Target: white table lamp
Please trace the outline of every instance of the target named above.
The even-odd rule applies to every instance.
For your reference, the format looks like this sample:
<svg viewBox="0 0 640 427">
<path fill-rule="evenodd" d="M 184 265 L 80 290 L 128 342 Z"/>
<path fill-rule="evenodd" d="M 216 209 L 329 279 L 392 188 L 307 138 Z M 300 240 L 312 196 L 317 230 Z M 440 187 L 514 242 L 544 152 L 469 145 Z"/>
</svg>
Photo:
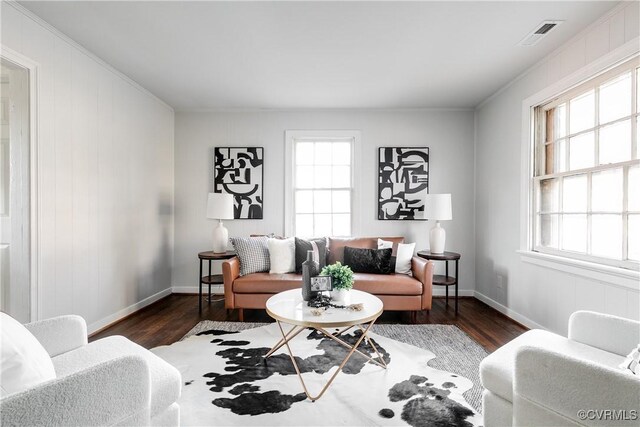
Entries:
<svg viewBox="0 0 640 427">
<path fill-rule="evenodd" d="M 429 239 L 430 245 L 430 252 L 434 254 L 440 254 L 444 253 L 446 235 L 445 231 L 440 225 L 440 220 L 452 220 L 451 194 L 430 194 L 426 196 L 425 213 L 425 217 L 430 220 L 435 220 L 436 223 L 431 230 Z"/>
<path fill-rule="evenodd" d="M 207 218 L 219 220 L 218 226 L 213 229 L 213 253 L 222 253 L 226 252 L 229 239 L 228 236 L 228 231 L 224 226 L 222 220 L 225 219 L 234 219 L 234 196 L 226 193 L 208 193 L 207 210 Z"/>
</svg>

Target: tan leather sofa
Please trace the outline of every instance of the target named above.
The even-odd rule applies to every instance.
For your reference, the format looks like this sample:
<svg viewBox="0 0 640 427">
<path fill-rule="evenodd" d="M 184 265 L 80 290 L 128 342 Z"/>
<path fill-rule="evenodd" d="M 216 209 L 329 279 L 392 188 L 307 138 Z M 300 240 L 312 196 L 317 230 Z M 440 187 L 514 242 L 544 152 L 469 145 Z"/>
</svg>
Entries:
<svg viewBox="0 0 640 427">
<path fill-rule="evenodd" d="M 433 263 L 418 257 L 412 257 L 412 276 L 401 274 L 380 275 L 376 274 L 354 273 L 354 288 L 377 295 L 383 302 L 385 310 L 404 311 L 411 311 L 413 320 L 418 310 L 430 310 L 432 302 L 432 287 Z M 302 276 L 294 273 L 280 274 L 256 273 L 240 276 L 240 264 L 237 257 L 223 262 L 222 267 L 224 281 L 225 307 L 229 309 L 239 309 L 239 320 L 244 321 L 243 309 L 264 309 L 268 298 L 280 292 L 301 287 Z M 344 246 L 377 249 L 377 237 L 335 238 L 329 237 L 328 242 L 328 254 L 327 265 L 338 261 L 343 262 Z M 394 242 L 393 255 L 395 256 L 398 243 L 404 243 L 404 237 L 380 237 L 381 239 Z"/>
</svg>

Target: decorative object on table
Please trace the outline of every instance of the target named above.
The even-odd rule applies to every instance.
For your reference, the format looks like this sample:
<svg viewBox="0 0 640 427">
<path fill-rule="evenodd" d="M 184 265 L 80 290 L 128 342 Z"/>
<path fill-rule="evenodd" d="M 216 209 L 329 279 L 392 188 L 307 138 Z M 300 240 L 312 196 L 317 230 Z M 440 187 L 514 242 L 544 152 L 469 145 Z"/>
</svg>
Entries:
<svg viewBox="0 0 640 427">
<path fill-rule="evenodd" d="M 270 258 L 268 246 L 268 239 L 265 235 L 258 237 L 253 237 L 245 238 L 233 237 L 230 239 L 235 249 L 240 265 L 240 276 L 260 272 L 268 272 L 270 269 Z"/>
<path fill-rule="evenodd" d="M 436 221 L 436 223 L 430 232 L 429 238 L 431 254 L 440 254 L 444 253 L 446 236 L 445 230 L 440 225 L 440 221 L 452 219 L 451 194 L 431 194 L 426 196 L 426 211 L 425 215 L 427 219 Z"/>
<path fill-rule="evenodd" d="M 293 237 L 288 239 L 274 238 L 269 237 L 267 242 L 270 260 L 270 269 L 269 273 L 274 274 L 280 274 L 295 272 L 295 240 Z"/>
<path fill-rule="evenodd" d="M 425 197 L 428 193 L 429 177 L 429 147 L 379 147 L 378 182 L 378 220 L 424 220 Z"/>
<path fill-rule="evenodd" d="M 296 262 L 296 274 L 302 274 L 302 264 L 307 258 L 307 251 L 313 251 L 314 259 L 319 265 L 320 270 L 326 266 L 327 250 L 327 242 L 325 238 L 303 239 L 296 237 L 295 240 Z"/>
<path fill-rule="evenodd" d="M 368 336 L 390 367 L 385 371 L 355 353 L 340 375 L 339 387 L 330 390 L 312 405 L 301 390 L 298 378 L 290 363 L 285 346 L 272 356 L 279 363 L 264 363 L 260 356 L 282 336 L 276 324 L 201 321 L 180 342 L 152 349 L 158 356 L 180 368 L 185 383 L 179 400 L 182 425 L 208 425 L 214 418 L 217 425 L 278 425 L 285 418 L 290 425 L 309 425 L 311 420 L 320 425 L 452 425 L 465 426 L 482 425 L 480 410 L 482 389 L 478 376 L 478 364 L 488 353 L 455 325 L 415 325 L 375 324 Z M 346 353 L 342 346 L 330 338 L 308 330 L 300 333 L 292 345 L 305 380 L 312 381 L 311 390 L 315 392 L 337 369 Z M 357 328 L 339 336 L 350 344 L 361 334 Z M 359 350 L 368 355 L 376 356 L 371 346 L 363 342 Z M 258 370 L 263 374 L 258 377 L 250 375 Z M 401 390 L 408 391 L 403 397 L 396 393 Z M 393 415 L 391 419 L 382 418 L 382 414 Z M 318 319 L 330 317 L 327 313 Z M 428 378 L 427 384 L 419 381 Z"/>
<path fill-rule="evenodd" d="M 394 271 L 394 266 L 391 262 L 392 248 L 380 249 L 370 249 L 362 248 L 344 247 L 344 263 L 349 266 L 353 272 L 359 273 L 380 274 L 390 274 Z"/>
<path fill-rule="evenodd" d="M 207 203 L 207 218 L 212 219 L 216 219 L 219 221 L 217 227 L 214 228 L 213 233 L 213 252 L 218 253 L 223 253 L 227 251 L 227 247 L 229 242 L 228 231 L 224 226 L 222 220 L 225 219 L 234 219 L 233 210 L 233 196 L 226 193 L 209 193 Z"/>
<path fill-rule="evenodd" d="M 214 147 L 214 192 L 223 191 L 233 195 L 235 202 L 234 219 L 263 219 L 263 178 L 264 174 L 263 163 L 263 147 Z"/>
<path fill-rule="evenodd" d="M 354 280 L 353 276 L 353 272 L 349 266 L 343 265 L 339 262 L 337 262 L 323 268 L 320 273 L 322 275 L 328 275 L 332 277 L 332 282 L 331 299 L 337 302 L 341 302 L 343 303 L 347 301 L 349 295 L 349 291 L 352 289 Z"/>
<path fill-rule="evenodd" d="M 217 300 L 212 301 L 211 296 L 211 286 L 218 284 L 223 285 L 223 274 L 212 274 L 212 261 L 223 261 L 235 257 L 236 253 L 232 251 L 228 251 L 224 253 L 214 253 L 212 250 L 198 253 L 199 263 L 199 278 L 200 276 L 199 285 L 199 313 L 202 309 L 202 285 L 208 285 L 208 295 L 207 302 L 210 303 L 224 300 L 224 296 Z M 208 275 L 203 276 L 203 262 L 208 260 Z"/>
<path fill-rule="evenodd" d="M 304 301 L 308 301 L 314 298 L 318 293 L 311 290 L 311 278 L 317 276 L 320 270 L 318 262 L 314 260 L 314 252 L 310 250 L 307 253 L 307 259 L 302 264 L 302 295 Z"/>
<path fill-rule="evenodd" d="M 433 261 L 445 261 L 445 275 L 438 275 L 434 274 L 432 278 L 432 286 L 445 286 L 446 290 L 446 297 L 445 302 L 447 308 L 448 306 L 449 286 L 455 286 L 455 312 L 458 313 L 458 286 L 459 280 L 458 276 L 459 272 L 458 264 L 461 257 L 460 253 L 450 252 L 445 252 L 441 254 L 435 254 L 429 251 L 418 251 L 417 254 L 418 257 Z M 449 261 L 455 261 L 455 277 L 449 276 Z"/>
<path fill-rule="evenodd" d="M 395 265 L 395 273 L 404 274 L 412 276 L 412 259 L 414 255 L 416 243 L 398 243 L 396 248 Z M 390 241 L 386 241 L 378 238 L 378 249 L 393 248 L 394 243 Z M 392 255 L 392 265 L 395 258 Z"/>
<path fill-rule="evenodd" d="M 316 276 L 311 278 L 311 292 L 327 292 L 332 290 L 332 283 L 331 276 Z"/>
</svg>

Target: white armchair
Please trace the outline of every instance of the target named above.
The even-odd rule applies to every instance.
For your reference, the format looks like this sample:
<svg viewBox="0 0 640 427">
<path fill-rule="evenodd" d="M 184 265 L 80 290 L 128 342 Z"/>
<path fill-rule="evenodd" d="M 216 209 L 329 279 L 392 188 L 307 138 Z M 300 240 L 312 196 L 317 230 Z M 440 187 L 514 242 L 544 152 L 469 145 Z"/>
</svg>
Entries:
<svg viewBox="0 0 640 427">
<path fill-rule="evenodd" d="M 484 426 L 614 426 L 637 426 L 640 415 L 640 378 L 619 368 L 625 357 L 640 341 L 640 322 L 593 312 L 581 311 L 573 314 L 569 321 L 569 334 L 568 339 L 546 331 L 532 330 L 522 335 L 496 351 L 483 360 L 480 367 L 481 380 L 485 389 L 483 393 Z"/>
<path fill-rule="evenodd" d="M 179 408 L 176 402 L 180 395 L 181 387 L 181 376 L 175 368 L 149 351 L 121 336 L 108 337 L 88 344 L 85 320 L 78 316 L 63 316 L 25 325 L 44 347 L 52 358 L 56 373 L 56 378 L 24 391 L 8 395 L 0 400 L 0 425 L 5 426 L 100 426 L 123 425 L 132 426 L 155 425 L 179 425 Z"/>
</svg>

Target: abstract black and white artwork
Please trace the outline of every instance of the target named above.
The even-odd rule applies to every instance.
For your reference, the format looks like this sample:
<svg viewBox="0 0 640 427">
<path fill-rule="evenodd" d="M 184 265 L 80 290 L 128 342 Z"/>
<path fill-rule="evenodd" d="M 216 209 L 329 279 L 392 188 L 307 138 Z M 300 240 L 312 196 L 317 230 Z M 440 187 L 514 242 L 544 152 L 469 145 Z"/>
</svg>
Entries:
<svg viewBox="0 0 640 427">
<path fill-rule="evenodd" d="M 234 195 L 234 219 L 263 219 L 263 147 L 215 147 L 214 152 L 214 192 L 224 192 Z"/>
<path fill-rule="evenodd" d="M 379 147 L 378 189 L 378 220 L 425 220 L 425 200 L 428 193 L 429 179 L 429 147 Z"/>
</svg>

